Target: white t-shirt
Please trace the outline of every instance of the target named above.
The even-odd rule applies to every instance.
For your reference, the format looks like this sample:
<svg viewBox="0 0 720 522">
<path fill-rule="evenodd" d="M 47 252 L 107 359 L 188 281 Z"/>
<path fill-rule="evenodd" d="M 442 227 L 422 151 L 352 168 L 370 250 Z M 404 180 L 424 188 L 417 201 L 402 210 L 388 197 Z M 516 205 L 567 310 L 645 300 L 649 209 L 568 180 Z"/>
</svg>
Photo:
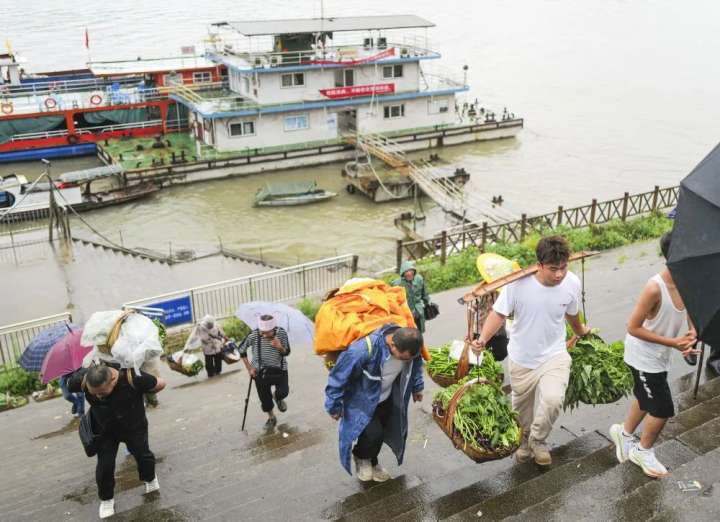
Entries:
<svg viewBox="0 0 720 522">
<path fill-rule="evenodd" d="M 509 334 L 508 354 L 511 361 L 527 369 L 535 369 L 558 354 L 566 352 L 565 335 L 565 314 L 576 315 L 579 310 L 581 286 L 579 278 L 569 271 L 562 282 L 555 286 L 545 286 L 533 275 L 519 280 L 504 287 L 493 307 L 496 312 L 505 316 L 514 315 Z"/>
<path fill-rule="evenodd" d="M 402 371 L 407 362 L 396 358 L 390 355 L 384 363 L 382 367 L 382 371 L 381 392 L 379 402 L 385 401 L 389 396 L 392 390 L 392 386 L 396 378 Z"/>
</svg>

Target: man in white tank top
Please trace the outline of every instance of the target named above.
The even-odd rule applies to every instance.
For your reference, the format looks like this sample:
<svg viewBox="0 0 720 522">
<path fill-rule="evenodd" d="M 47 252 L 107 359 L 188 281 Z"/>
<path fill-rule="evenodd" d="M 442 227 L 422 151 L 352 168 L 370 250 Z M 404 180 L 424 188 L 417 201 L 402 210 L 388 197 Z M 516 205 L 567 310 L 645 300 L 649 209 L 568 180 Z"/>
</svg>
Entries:
<svg viewBox="0 0 720 522">
<path fill-rule="evenodd" d="M 610 433 L 615 445 L 617 458 L 621 463 L 628 459 L 642 468 L 646 475 L 655 478 L 667 475 L 668 471 L 657 459 L 654 453 L 653 446 L 668 419 L 674 416 L 674 406 L 666 375 L 670 365 L 670 356 L 673 349 L 680 351 L 685 358 L 696 355 L 696 333 L 689 319 L 680 295 L 675 285 L 670 272 L 667 267 L 649 280 L 642 292 L 628 322 L 628 331 L 625 342 L 625 361 L 633 374 L 635 398 L 632 402 L 624 423 L 611 425 Z M 663 256 L 667 258 L 672 235 L 668 232 L 661 238 L 660 245 Z M 644 424 L 639 442 L 635 441 L 633 434 L 643 420 Z"/>
<path fill-rule="evenodd" d="M 511 314 L 513 319 L 509 335 L 508 354 L 513 407 L 518 413 L 523 432 L 523 440 L 516 454 L 517 460 L 522 463 L 533 458 L 538 465 L 547 466 L 553 462 L 546 441 L 563 404 L 570 373 L 571 359 L 567 351 L 565 321 L 569 323 L 577 335 L 584 336 L 591 330 L 579 320 L 581 284 L 577 276 L 567 271 L 570 250 L 566 240 L 560 236 L 542 238 L 536 248 L 539 269 L 537 273 L 509 284 L 503 288 L 484 324 L 479 338 L 472 342 L 473 351 L 479 354 Z"/>
</svg>

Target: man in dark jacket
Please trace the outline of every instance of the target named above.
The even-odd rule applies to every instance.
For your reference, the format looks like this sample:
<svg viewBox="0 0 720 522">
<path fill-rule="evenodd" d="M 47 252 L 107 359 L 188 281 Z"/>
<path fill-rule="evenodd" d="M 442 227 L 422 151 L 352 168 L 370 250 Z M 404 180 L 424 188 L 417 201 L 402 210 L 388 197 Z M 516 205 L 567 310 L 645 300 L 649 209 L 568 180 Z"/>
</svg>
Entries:
<svg viewBox="0 0 720 522">
<path fill-rule="evenodd" d="M 94 434 L 99 435 L 97 456 L 96 477 L 100 501 L 99 518 L 106 518 L 114 515 L 115 460 L 120 442 L 124 442 L 137 462 L 140 480 L 145 481 L 145 493 L 159 490 L 159 484 L 155 472 L 155 458 L 148 446 L 148 424 L 145 412 L 143 396 L 147 392 L 157 393 L 165 387 L 164 379 L 141 372 L 137 374 L 132 370 L 119 370 L 103 363 L 78 370 L 69 378 L 68 385 L 69 391 L 75 393 L 84 392 L 91 408 L 88 413 L 91 417 Z"/>
</svg>

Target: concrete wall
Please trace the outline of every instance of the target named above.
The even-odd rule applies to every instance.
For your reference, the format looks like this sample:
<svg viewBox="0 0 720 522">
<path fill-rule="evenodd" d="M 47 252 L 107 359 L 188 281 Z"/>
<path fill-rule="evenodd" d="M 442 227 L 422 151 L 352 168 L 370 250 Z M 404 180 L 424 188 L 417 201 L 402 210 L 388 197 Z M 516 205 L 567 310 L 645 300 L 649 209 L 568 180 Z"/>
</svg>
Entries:
<svg viewBox="0 0 720 522">
<path fill-rule="evenodd" d="M 454 95 L 429 97 L 373 105 L 372 109 L 368 106 L 358 107 L 357 118 L 357 124 L 361 133 L 389 132 L 428 126 L 453 123 L 457 120 L 454 111 Z M 405 115 L 401 117 L 388 119 L 384 119 L 384 106 L 405 104 Z M 448 109 L 446 113 L 435 113 L 438 106 L 442 101 L 446 101 Z"/>
</svg>

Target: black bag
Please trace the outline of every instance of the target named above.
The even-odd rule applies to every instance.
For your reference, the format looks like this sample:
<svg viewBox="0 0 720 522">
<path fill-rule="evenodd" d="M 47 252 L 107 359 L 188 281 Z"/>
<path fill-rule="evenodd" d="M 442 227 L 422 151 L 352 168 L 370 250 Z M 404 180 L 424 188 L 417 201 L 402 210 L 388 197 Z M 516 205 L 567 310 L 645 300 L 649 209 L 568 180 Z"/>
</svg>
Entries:
<svg viewBox="0 0 720 522">
<path fill-rule="evenodd" d="M 435 318 L 439 315 L 440 311 L 439 310 L 439 306 L 435 303 L 430 302 L 425 305 L 424 310 L 424 315 L 426 320 L 431 320 Z"/>
<path fill-rule="evenodd" d="M 487 345 L 490 349 L 496 361 L 503 361 L 507 357 L 508 353 L 507 347 L 509 343 L 509 339 L 507 335 L 501 332 L 492 337 L 488 342 Z"/>
<path fill-rule="evenodd" d="M 78 431 L 80 439 L 86 454 L 88 457 L 92 457 L 97 454 L 98 450 L 100 435 L 94 431 L 90 410 L 81 417 Z"/>
</svg>

